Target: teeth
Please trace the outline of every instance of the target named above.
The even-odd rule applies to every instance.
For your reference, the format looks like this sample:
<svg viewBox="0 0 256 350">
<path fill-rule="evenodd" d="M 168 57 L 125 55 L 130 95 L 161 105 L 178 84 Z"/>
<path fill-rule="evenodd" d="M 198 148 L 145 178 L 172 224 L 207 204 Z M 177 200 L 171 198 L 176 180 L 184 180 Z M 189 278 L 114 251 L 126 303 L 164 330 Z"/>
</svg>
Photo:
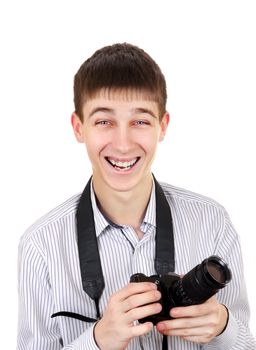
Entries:
<svg viewBox="0 0 256 350">
<path fill-rule="evenodd" d="M 120 168 L 130 168 L 136 163 L 137 159 L 137 158 L 134 159 L 128 162 L 122 162 L 120 161 L 116 162 L 115 160 L 108 158 L 108 161 L 114 166 Z"/>
</svg>

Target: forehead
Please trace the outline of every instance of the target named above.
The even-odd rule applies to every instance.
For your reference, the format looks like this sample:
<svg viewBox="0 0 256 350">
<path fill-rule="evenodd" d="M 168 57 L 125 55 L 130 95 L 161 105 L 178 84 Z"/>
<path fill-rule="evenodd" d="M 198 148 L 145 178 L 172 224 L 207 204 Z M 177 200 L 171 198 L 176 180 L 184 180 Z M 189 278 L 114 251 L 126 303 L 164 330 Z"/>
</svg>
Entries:
<svg viewBox="0 0 256 350">
<path fill-rule="evenodd" d="M 83 107 L 83 111 L 85 112 L 97 106 L 102 107 L 107 106 L 105 107 L 111 106 L 115 108 L 133 109 L 135 107 L 146 107 L 154 110 L 154 111 L 158 116 L 159 112 L 158 104 L 156 101 L 155 97 L 151 92 L 143 90 L 129 89 L 111 89 L 103 89 L 99 90 L 91 96 L 84 102 Z"/>
</svg>

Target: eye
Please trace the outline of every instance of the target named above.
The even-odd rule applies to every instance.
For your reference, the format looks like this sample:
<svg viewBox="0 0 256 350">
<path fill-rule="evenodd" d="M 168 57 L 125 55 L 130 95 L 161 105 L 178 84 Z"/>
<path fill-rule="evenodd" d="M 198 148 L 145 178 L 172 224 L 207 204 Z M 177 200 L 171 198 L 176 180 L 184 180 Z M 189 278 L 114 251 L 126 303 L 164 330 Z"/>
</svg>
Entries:
<svg viewBox="0 0 256 350">
<path fill-rule="evenodd" d="M 95 125 L 99 125 L 100 127 L 100 125 L 105 126 L 111 125 L 111 122 L 108 120 L 99 120 L 95 122 Z"/>
<path fill-rule="evenodd" d="M 136 125 L 140 126 L 149 125 L 150 124 L 149 121 L 145 120 L 137 120 L 133 123 Z"/>
</svg>

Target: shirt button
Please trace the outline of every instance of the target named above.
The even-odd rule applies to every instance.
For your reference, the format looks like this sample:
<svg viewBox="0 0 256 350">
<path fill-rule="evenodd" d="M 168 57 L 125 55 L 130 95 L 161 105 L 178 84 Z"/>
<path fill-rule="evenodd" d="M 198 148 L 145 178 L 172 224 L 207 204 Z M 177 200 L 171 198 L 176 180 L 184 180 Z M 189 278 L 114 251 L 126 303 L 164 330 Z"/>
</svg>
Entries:
<svg viewBox="0 0 256 350">
<path fill-rule="evenodd" d="M 147 340 L 147 338 L 151 338 L 152 334 L 151 335 L 152 331 L 150 331 L 150 332 L 145 334 L 144 336 Z"/>
</svg>

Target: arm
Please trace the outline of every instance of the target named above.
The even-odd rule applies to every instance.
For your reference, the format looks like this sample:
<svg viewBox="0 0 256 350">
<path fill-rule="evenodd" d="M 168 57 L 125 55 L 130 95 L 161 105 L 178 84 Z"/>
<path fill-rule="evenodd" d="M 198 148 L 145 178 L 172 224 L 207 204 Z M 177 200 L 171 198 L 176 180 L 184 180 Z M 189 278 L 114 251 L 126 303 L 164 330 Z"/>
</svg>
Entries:
<svg viewBox="0 0 256 350">
<path fill-rule="evenodd" d="M 35 349 L 46 350 L 57 350 L 61 349 L 70 350 L 98 350 L 93 338 L 93 325 L 72 343 L 63 347 L 62 342 L 61 335 L 56 318 L 51 318 L 54 308 L 52 295 L 47 266 L 42 253 L 31 239 L 27 241 L 21 241 L 19 248 L 18 269 L 18 286 L 19 308 L 17 350 L 30 350 Z"/>
<path fill-rule="evenodd" d="M 209 344 L 204 346 L 204 350 L 218 350 L 223 348 L 233 350 L 243 350 L 256 349 L 256 343 L 249 329 L 249 321 L 250 313 L 244 276 L 242 256 L 241 248 L 239 238 L 229 218 L 228 214 L 224 210 L 224 216 L 225 224 L 224 229 L 217 239 L 216 255 L 223 256 L 228 263 L 233 273 L 232 275 L 232 279 L 228 286 L 218 293 L 218 298 L 219 302 L 225 305 L 229 312 L 229 319 L 225 331 L 220 335 L 212 340 Z"/>
<path fill-rule="evenodd" d="M 222 257 L 228 262 L 233 274 L 232 280 L 229 285 L 218 293 L 217 298 L 213 297 L 203 304 L 185 307 L 173 308 L 170 313 L 175 319 L 159 323 L 156 327 L 161 333 L 172 336 L 179 336 L 186 340 L 202 344 L 202 349 L 209 350 L 243 350 L 256 349 L 255 341 L 249 330 L 248 324 L 249 322 L 249 309 L 244 279 L 242 258 L 239 239 L 225 211 L 223 217 L 223 227 L 216 238 L 216 249 L 214 253 Z"/>
<path fill-rule="evenodd" d="M 129 284 L 118 292 L 111 296 L 105 312 L 101 320 L 91 326 L 76 339 L 71 343 L 63 347 L 61 333 L 56 318 L 51 318 L 54 309 L 54 305 L 47 265 L 43 253 L 36 243 L 31 239 L 21 242 L 19 249 L 19 279 L 18 283 L 19 305 L 18 342 L 17 350 L 30 350 L 35 349 L 46 350 L 100 350 L 124 350 L 132 338 L 147 333 L 153 328 L 153 324 L 149 322 L 148 323 L 135 325 L 134 322 L 138 319 L 154 314 L 160 311 L 161 305 L 156 301 L 160 299 L 160 294 L 156 289 L 156 285 L 152 283 Z"/>
<path fill-rule="evenodd" d="M 161 312 L 161 305 L 157 302 L 161 296 L 160 292 L 156 290 L 156 285 L 152 283 L 143 282 L 141 283 L 130 283 L 119 291 L 110 297 L 110 299 L 102 319 L 96 324 L 95 331 L 95 340 L 101 350 L 122 350 L 126 349 L 130 341 L 134 338 L 145 334 L 151 331 L 154 326 L 150 321 L 142 324 L 135 324 L 136 320 Z"/>
</svg>

